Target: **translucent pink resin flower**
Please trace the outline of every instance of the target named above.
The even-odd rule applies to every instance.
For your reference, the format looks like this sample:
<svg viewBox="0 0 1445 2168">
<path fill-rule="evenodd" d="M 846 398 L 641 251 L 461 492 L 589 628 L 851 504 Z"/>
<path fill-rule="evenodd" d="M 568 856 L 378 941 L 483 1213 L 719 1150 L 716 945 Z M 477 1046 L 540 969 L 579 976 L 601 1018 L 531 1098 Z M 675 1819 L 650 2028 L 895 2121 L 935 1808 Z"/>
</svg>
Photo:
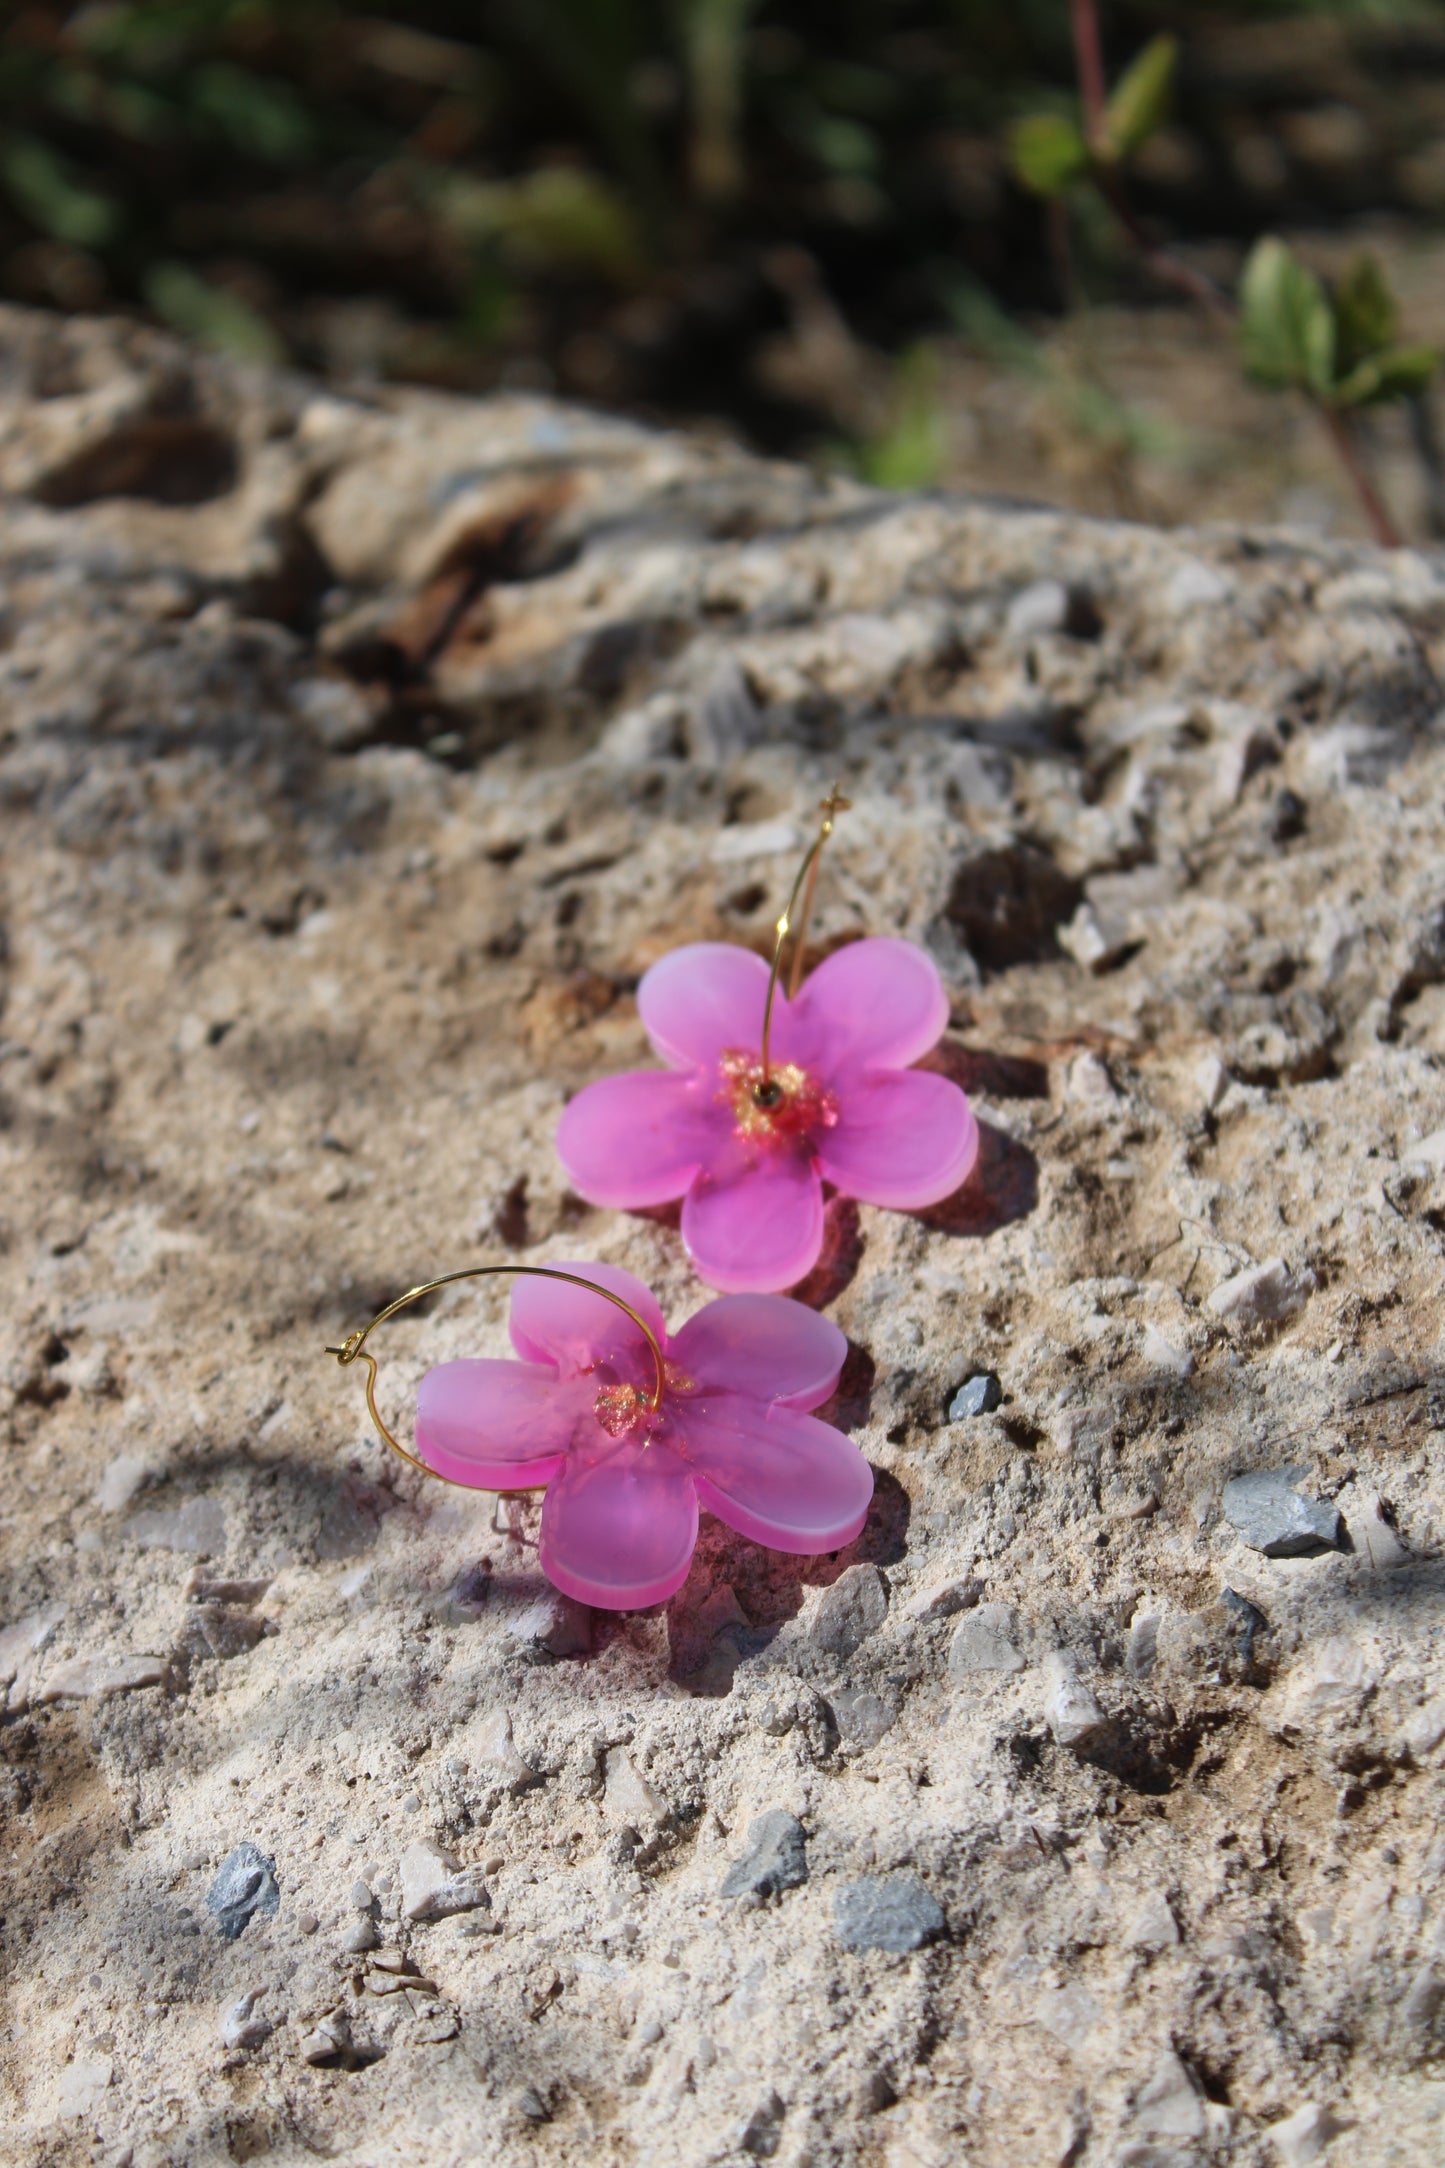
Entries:
<svg viewBox="0 0 1445 2168">
<path fill-rule="evenodd" d="M 636 1209 L 683 1197 L 681 1234 L 702 1278 L 729 1291 L 776 1290 L 796 1284 L 816 1263 L 822 1243 L 824 1179 L 845 1195 L 880 1206 L 914 1210 L 946 1198 L 967 1178 L 978 1152 L 978 1127 L 962 1089 L 941 1076 L 908 1067 L 938 1041 L 949 1008 L 937 972 L 923 950 L 901 939 L 872 938 L 838 949 L 806 979 L 793 1002 L 777 994 L 769 1050 L 777 1104 L 759 1107 L 755 1098 L 769 966 L 737 945 L 702 943 L 673 950 L 646 973 L 638 990 L 639 1015 L 666 1069 L 625 1073 L 584 1087 L 563 1112 L 557 1140 L 560 1157 L 577 1192 L 595 1204 Z"/>
<path fill-rule="evenodd" d="M 649 1409 L 656 1367 L 645 1336 L 615 1305 L 578 1287 L 541 1279 L 520 1281 L 512 1294 L 510 1332 L 520 1360 L 460 1359 L 430 1369 L 418 1390 L 416 1453 L 428 1467 L 455 1482 L 498 1491 L 547 1485 L 539 1539 L 542 1570 L 566 1594 L 607 1609 L 631 1609 L 664 1601 L 685 1581 L 696 1540 L 700 1505 L 763 1546 L 811 1555 L 840 1548 L 861 1531 L 873 1490 L 872 1471 L 850 1439 L 807 1413 L 833 1393 L 847 1346 L 839 1328 L 807 1307 L 775 1296 L 728 1297 L 708 1304 L 669 1342 L 657 1300 L 634 1276 L 612 1266 L 568 1263 L 557 1267 L 619 1294 L 646 1322 L 666 1357 L 666 1388 L 660 1410 Z"/>
</svg>

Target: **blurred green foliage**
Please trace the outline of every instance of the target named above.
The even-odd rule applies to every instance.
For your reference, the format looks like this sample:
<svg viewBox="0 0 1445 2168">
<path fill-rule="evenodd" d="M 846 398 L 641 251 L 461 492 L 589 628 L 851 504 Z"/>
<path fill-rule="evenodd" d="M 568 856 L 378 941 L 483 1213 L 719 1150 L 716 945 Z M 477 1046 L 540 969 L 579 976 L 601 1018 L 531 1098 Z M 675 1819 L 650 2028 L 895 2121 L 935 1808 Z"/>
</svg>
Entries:
<svg viewBox="0 0 1445 2168">
<path fill-rule="evenodd" d="M 948 283 L 960 276 L 1011 314 L 1072 304 L 1076 291 L 1060 278 L 1053 198 L 1071 198 L 1075 253 L 1098 282 L 1133 275 L 1101 249 L 1085 183 L 1139 166 L 1175 112 L 1193 127 L 1185 179 L 1152 178 L 1154 214 L 1247 243 L 1263 223 L 1238 177 L 1196 52 L 1225 26 L 1442 23 L 1441 0 L 1110 0 L 1106 24 L 1112 91 L 1093 142 L 1080 121 L 1066 0 L 335 0 L 16 0 L 0 14 L 0 291 L 62 307 L 132 306 L 244 355 L 481 386 L 510 371 L 606 401 L 726 412 L 769 442 L 817 437 L 801 396 L 759 389 L 760 344 L 797 325 L 799 282 L 786 266 L 804 255 L 851 335 L 896 357 L 891 417 L 854 452 L 863 472 L 905 484 L 928 481 L 943 461 L 930 340 L 957 318 Z M 1253 373 L 1270 382 L 1324 384 L 1340 405 L 1392 396 L 1424 369 L 1363 275 L 1329 298 L 1272 256 L 1255 254 L 1245 347 Z M 1268 131 L 1257 85 L 1241 76 L 1251 126 Z"/>
<path fill-rule="evenodd" d="M 1255 246 L 1246 264 L 1240 285 L 1240 338 L 1246 370 L 1258 381 L 1273 387 L 1298 389 L 1333 408 L 1352 408 L 1420 394 L 1439 367 L 1439 354 L 1429 344 L 1400 342 L 1397 337 L 1397 307 L 1377 263 L 1365 254 L 1352 261 L 1332 291 L 1280 239 L 1267 236 Z"/>
</svg>

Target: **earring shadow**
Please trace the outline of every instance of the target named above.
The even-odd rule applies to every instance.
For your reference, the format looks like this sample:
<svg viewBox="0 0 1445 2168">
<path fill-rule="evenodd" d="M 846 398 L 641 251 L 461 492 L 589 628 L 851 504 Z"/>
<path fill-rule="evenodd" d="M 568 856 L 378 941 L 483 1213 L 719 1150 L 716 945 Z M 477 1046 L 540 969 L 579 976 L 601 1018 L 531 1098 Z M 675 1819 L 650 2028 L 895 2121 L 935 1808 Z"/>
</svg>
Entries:
<svg viewBox="0 0 1445 2168">
<path fill-rule="evenodd" d="M 987 1122 L 979 1122 L 979 1153 L 973 1170 L 963 1185 L 949 1197 L 913 1215 L 926 1229 L 957 1238 L 983 1238 L 1028 1217 L 1038 1205 L 1039 1175 L 1037 1158 L 1027 1146 Z"/>
</svg>

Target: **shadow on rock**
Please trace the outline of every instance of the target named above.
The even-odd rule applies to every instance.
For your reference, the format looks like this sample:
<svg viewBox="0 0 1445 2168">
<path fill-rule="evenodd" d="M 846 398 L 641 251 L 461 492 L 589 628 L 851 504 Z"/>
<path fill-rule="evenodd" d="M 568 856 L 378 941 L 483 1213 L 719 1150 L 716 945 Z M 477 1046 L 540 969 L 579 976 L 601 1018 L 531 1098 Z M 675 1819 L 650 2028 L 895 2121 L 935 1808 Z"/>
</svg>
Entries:
<svg viewBox="0 0 1445 2168">
<path fill-rule="evenodd" d="M 670 1654 L 669 1675 L 696 1695 L 713 1698 L 729 1693 L 737 1664 L 769 1647 L 781 1628 L 801 1610 L 806 1587 L 830 1587 L 849 1567 L 861 1563 L 885 1566 L 899 1562 L 906 1553 L 911 1501 L 900 1483 L 888 1471 L 874 1468 L 875 1489 L 864 1528 L 853 1542 L 839 1551 L 810 1558 L 765 1549 L 705 1516 L 688 1581 L 667 1606 Z"/>
<path fill-rule="evenodd" d="M 979 1156 L 967 1181 L 953 1195 L 914 1215 L 929 1230 L 960 1238 L 983 1238 L 1028 1217 L 1038 1204 L 1038 1160 L 1027 1146 L 986 1122 L 980 1122 Z"/>
<path fill-rule="evenodd" d="M 1049 1098 L 1049 1078 L 1047 1065 L 1031 1057 L 1006 1055 L 944 1039 L 915 1066 L 943 1075 L 973 1097 L 1038 1100 Z"/>
<path fill-rule="evenodd" d="M 790 1291 L 793 1298 L 818 1310 L 824 1310 L 845 1291 L 856 1275 L 864 1248 L 858 1205 L 851 1199 L 833 1194 L 825 1206 L 823 1242 L 818 1262 L 809 1274 Z"/>
</svg>

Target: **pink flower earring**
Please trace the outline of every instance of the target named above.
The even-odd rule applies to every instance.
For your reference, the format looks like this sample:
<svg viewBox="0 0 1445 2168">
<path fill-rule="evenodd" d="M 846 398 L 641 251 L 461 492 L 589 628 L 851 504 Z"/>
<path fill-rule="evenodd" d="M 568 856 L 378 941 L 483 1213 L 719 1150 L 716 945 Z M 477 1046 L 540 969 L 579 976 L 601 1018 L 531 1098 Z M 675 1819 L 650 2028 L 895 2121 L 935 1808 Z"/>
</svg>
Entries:
<svg viewBox="0 0 1445 2168">
<path fill-rule="evenodd" d="M 460 1271 L 410 1289 L 330 1352 L 343 1365 L 367 1363 L 367 1408 L 384 1443 L 417 1470 L 461 1487 L 502 1491 L 546 1487 L 539 1546 L 542 1569 L 563 1592 L 602 1609 L 634 1609 L 665 1601 L 687 1579 L 702 1506 L 744 1536 L 774 1549 L 808 1556 L 836 1550 L 861 1533 L 872 1493 L 872 1470 L 849 1438 L 811 1414 L 835 1389 L 848 1343 L 836 1326 L 804 1305 L 774 1296 L 735 1296 L 712 1301 L 670 1340 L 655 1296 L 631 1274 L 599 1263 L 561 1267 L 497 1266 Z M 394 1437 L 375 1404 L 377 1363 L 364 1344 L 376 1327 L 436 1287 L 506 1272 L 533 1283 L 513 1290 L 509 1331 L 519 1359 L 462 1359 L 428 1370 L 419 1387 L 414 1453 Z"/>
<path fill-rule="evenodd" d="M 821 852 L 846 801 L 834 789 L 822 806 L 823 826 L 802 864 L 777 930 L 771 968 L 753 951 L 721 942 L 692 944 L 667 954 L 644 975 L 637 994 L 640 1017 L 665 1069 L 625 1073 L 585 1087 L 565 1108 L 556 1137 L 559 1155 L 576 1192 L 596 1205 L 637 1209 L 683 1198 L 681 1232 L 695 1270 L 712 1285 L 733 1292 L 778 1290 L 797 1284 L 818 1260 L 823 1236 L 823 1183 L 868 1204 L 911 1211 L 937 1202 L 961 1186 L 978 1156 L 978 1128 L 963 1090 L 939 1075 L 910 1068 L 935 1044 L 948 1022 L 948 1004 L 935 965 L 917 945 L 898 938 L 865 938 L 834 952 L 799 986 L 807 924 Z M 788 992 L 779 992 L 783 948 L 806 880 Z"/>
</svg>

